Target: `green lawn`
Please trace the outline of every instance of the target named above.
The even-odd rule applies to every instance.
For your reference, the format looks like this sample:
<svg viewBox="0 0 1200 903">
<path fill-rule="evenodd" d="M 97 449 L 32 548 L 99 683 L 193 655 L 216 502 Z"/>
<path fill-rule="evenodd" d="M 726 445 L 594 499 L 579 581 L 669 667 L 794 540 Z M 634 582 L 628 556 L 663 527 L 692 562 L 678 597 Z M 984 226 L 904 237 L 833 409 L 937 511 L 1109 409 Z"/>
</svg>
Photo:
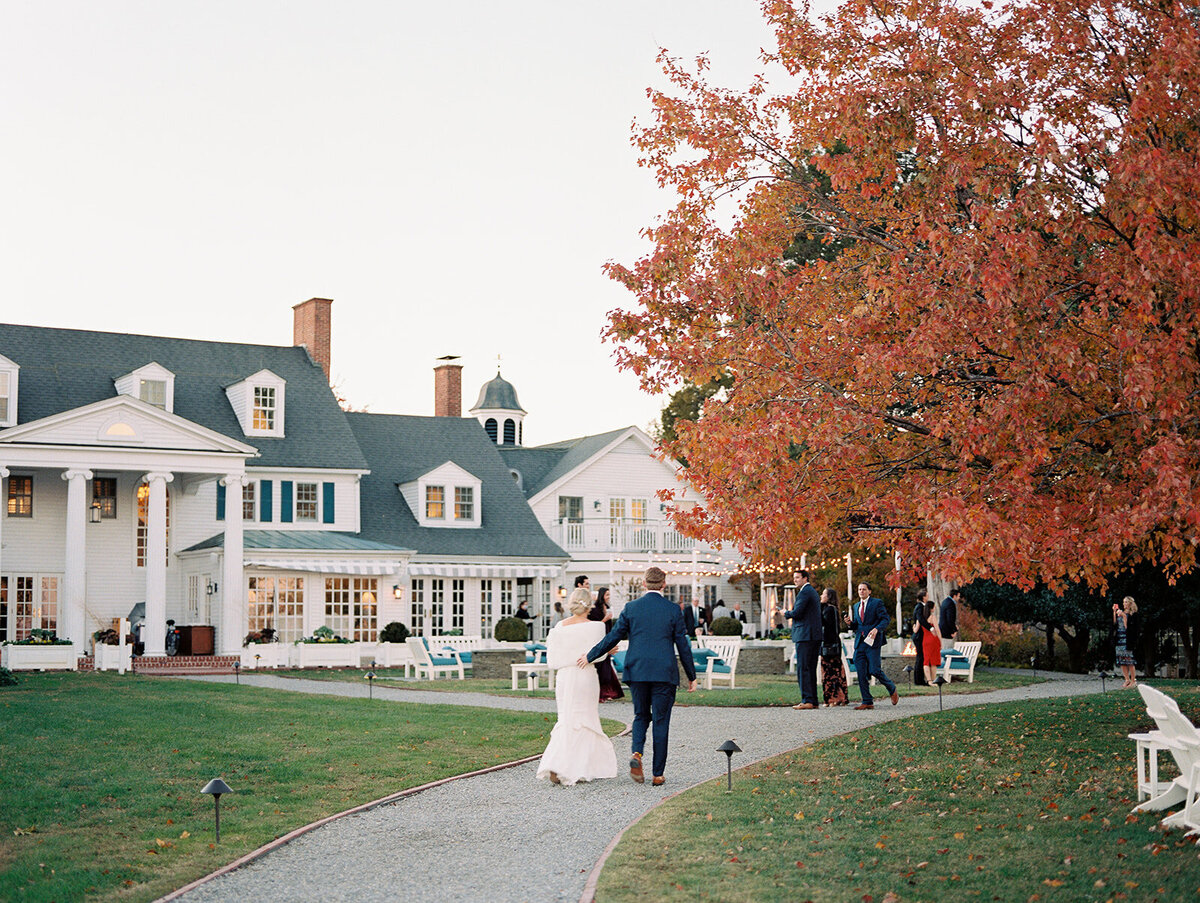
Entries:
<svg viewBox="0 0 1200 903">
<path fill-rule="evenodd" d="M 110 674 L 24 674 L 18 686 L 0 689 L 0 901 L 152 900 L 295 828 L 347 808 L 436 779 L 539 753 L 544 747 L 554 720 L 552 715 L 318 696 L 249 687 Z M 221 845 L 213 844 L 213 799 L 198 792 L 209 779 L 220 776 L 237 792 L 221 800 Z"/>
<path fill-rule="evenodd" d="M 596 898 L 604 903 L 651 900 L 720 900 L 906 901 L 979 899 L 1004 901 L 1183 900 L 1200 896 L 1197 848 L 1179 832 L 1160 833 L 1154 814 L 1130 815 L 1136 800 L 1133 744 L 1125 734 L 1152 726 L 1137 692 L 1117 691 L 1100 696 L 985 706 L 894 722 L 823 742 L 734 774 L 734 795 L 726 795 L 724 777 L 670 799 L 628 831 L 603 869 Z M 1200 689 L 1193 683 L 1165 687 L 1194 721 L 1200 718 Z"/>
<path fill-rule="evenodd" d="M 732 690 L 726 685 L 715 684 L 711 692 L 701 688 L 690 694 L 682 687 L 677 698 L 678 705 L 734 706 L 740 707 L 793 705 L 801 700 L 795 676 L 789 675 L 765 675 L 747 674 L 737 676 L 737 688 Z M 553 693 L 546 688 L 544 679 L 540 682 L 541 689 L 532 693 L 524 689 L 513 691 L 509 679 L 446 679 L 418 681 L 404 678 L 402 669 L 391 671 L 376 668 L 376 685 L 404 689 L 455 692 L 477 692 L 501 696 L 518 697 L 553 698 Z M 975 682 L 956 681 L 943 687 L 943 694 L 979 693 L 1037 683 L 1045 680 L 1030 673 L 988 672 L 976 670 Z M 282 670 L 267 672 L 283 677 L 343 681 L 363 683 L 366 671 L 361 669 L 315 669 L 311 670 Z M 915 687 L 902 684 L 897 687 L 901 695 L 937 695 L 936 687 Z M 851 704 L 858 702 L 857 684 L 850 688 Z M 872 691 L 877 698 L 884 692 L 881 686 Z"/>
</svg>

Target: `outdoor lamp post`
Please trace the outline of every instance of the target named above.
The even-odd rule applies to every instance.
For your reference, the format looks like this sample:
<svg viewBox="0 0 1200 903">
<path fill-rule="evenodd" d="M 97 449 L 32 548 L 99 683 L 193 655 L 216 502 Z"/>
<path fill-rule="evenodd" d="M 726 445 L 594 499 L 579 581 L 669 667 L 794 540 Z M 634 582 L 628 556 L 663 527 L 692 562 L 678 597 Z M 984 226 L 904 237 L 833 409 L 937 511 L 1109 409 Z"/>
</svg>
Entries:
<svg viewBox="0 0 1200 903">
<path fill-rule="evenodd" d="M 1031 668 L 1033 672 L 1033 676 L 1036 677 L 1036 655 L 1030 657 Z"/>
<path fill-rule="evenodd" d="M 373 682 L 376 677 L 376 675 L 373 670 L 366 672 L 365 678 L 368 682 L 369 694 L 369 699 L 373 699 Z"/>
<path fill-rule="evenodd" d="M 240 660 L 235 660 L 233 667 L 235 675 L 235 682 L 240 686 L 240 674 L 241 664 Z"/>
<path fill-rule="evenodd" d="M 1102 694 L 1106 693 L 1105 684 L 1106 679 L 1110 676 L 1106 672 L 1102 670 L 1099 674 L 1102 684 Z"/>
<path fill-rule="evenodd" d="M 260 664 L 261 654 L 256 653 L 254 657 L 255 661 L 255 667 L 256 671 L 260 669 Z"/>
<path fill-rule="evenodd" d="M 218 844 L 220 841 L 219 800 L 221 795 L 225 793 L 230 793 L 234 792 L 222 779 L 216 778 L 207 783 L 202 790 L 202 794 L 210 794 L 214 797 L 215 811 L 215 839 Z"/>
<path fill-rule="evenodd" d="M 733 753 L 742 751 L 733 739 L 724 742 L 718 749 L 718 751 L 725 753 L 727 757 L 727 793 L 731 793 L 732 786 L 731 783 L 731 761 Z"/>
<path fill-rule="evenodd" d="M 935 683 L 938 689 L 939 699 L 939 711 L 942 711 L 942 687 L 947 681 L 943 675 L 938 675 L 935 681 Z"/>
<path fill-rule="evenodd" d="M 913 675 L 915 669 L 913 665 L 906 665 L 902 670 L 908 674 L 910 685 L 912 687 L 914 678 Z"/>
</svg>

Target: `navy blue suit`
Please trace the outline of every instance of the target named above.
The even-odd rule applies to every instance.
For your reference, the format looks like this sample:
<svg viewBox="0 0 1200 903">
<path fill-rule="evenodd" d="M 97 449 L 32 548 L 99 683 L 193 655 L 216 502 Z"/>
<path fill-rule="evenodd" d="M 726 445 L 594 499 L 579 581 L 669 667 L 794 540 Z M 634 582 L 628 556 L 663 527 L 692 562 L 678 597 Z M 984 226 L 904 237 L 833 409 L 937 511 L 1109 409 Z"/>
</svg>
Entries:
<svg viewBox="0 0 1200 903">
<path fill-rule="evenodd" d="M 866 602 L 864 613 L 860 619 L 861 600 L 854 602 L 851 611 L 851 621 L 855 636 L 854 659 L 862 702 L 867 705 L 872 703 L 869 685 L 870 678 L 874 677 L 881 682 L 891 695 L 896 692 L 895 684 L 881 669 L 881 648 L 884 641 L 884 632 L 891 621 L 882 600 L 871 596 Z M 873 646 L 866 643 L 866 637 L 873 629 L 877 631 L 876 641 Z"/>
<path fill-rule="evenodd" d="M 678 605 L 667 600 L 661 593 L 653 590 L 626 605 L 610 631 L 587 655 L 588 661 L 594 661 L 610 651 L 623 639 L 630 640 L 623 667 L 623 679 L 629 686 L 635 714 L 632 730 L 632 753 L 643 753 L 648 726 L 653 723 L 653 753 L 652 774 L 657 777 L 664 774 L 668 748 L 670 718 L 679 679 L 676 651 L 690 682 L 696 679 L 694 660 L 684 627 L 684 616 Z"/>
<path fill-rule="evenodd" d="M 820 597 L 811 585 L 807 583 L 796 593 L 795 606 L 791 611 L 782 612 L 784 617 L 792 620 L 791 639 L 795 643 L 797 678 L 803 703 L 818 705 L 816 682 L 818 655 L 823 633 L 820 609 Z"/>
</svg>

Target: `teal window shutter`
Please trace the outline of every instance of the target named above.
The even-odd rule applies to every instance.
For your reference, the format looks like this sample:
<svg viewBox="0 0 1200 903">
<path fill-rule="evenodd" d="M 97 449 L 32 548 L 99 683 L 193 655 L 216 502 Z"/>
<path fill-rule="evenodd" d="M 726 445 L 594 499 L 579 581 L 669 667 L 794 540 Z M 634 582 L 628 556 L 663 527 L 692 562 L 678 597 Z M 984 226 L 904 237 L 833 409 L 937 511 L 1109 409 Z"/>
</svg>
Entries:
<svg viewBox="0 0 1200 903">
<path fill-rule="evenodd" d="M 287 480 L 280 480 L 281 491 L 280 520 L 284 523 L 289 523 L 293 521 L 293 481 Z"/>
<path fill-rule="evenodd" d="M 259 484 L 260 488 L 260 521 L 266 523 L 271 522 L 273 517 L 273 481 L 267 480 L 261 480 Z"/>
<path fill-rule="evenodd" d="M 323 482 L 323 522 L 327 524 L 332 524 L 335 520 L 335 502 L 334 483 L 330 482 Z"/>
<path fill-rule="evenodd" d="M 226 486 L 218 481 L 216 489 L 216 518 L 219 522 L 225 519 L 226 495 Z"/>
</svg>

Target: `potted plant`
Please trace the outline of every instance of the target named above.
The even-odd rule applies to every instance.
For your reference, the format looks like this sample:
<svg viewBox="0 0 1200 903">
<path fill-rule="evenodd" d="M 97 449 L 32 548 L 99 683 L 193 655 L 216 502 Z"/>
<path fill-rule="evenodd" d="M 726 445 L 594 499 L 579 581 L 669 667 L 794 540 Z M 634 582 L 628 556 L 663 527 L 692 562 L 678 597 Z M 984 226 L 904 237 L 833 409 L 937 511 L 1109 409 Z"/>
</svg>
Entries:
<svg viewBox="0 0 1200 903">
<path fill-rule="evenodd" d="M 73 645 L 69 639 L 58 638 L 53 630 L 34 628 L 28 637 L 22 640 L 5 642 L 0 653 L 0 665 L 13 671 L 20 670 L 77 670 L 77 658 Z"/>
<path fill-rule="evenodd" d="M 323 625 L 315 630 L 311 636 L 302 638 L 294 646 L 295 657 L 293 664 L 299 667 L 359 667 L 361 652 L 361 644 L 334 634 L 331 628 Z"/>
<path fill-rule="evenodd" d="M 94 667 L 96 671 L 109 670 L 117 670 L 120 674 L 132 669 L 132 641 L 122 644 L 120 635 L 116 629 L 110 628 L 94 632 L 92 636 L 93 642 Z"/>
<path fill-rule="evenodd" d="M 257 631 L 251 631 L 244 639 L 240 658 L 242 667 L 253 669 L 286 667 L 289 663 L 289 647 L 278 642 L 277 631 L 269 626 Z"/>
<path fill-rule="evenodd" d="M 405 641 L 410 637 L 410 632 L 406 625 L 400 622 L 390 622 L 382 630 L 379 635 L 379 641 L 376 648 L 376 664 L 381 667 L 396 667 L 403 666 L 407 668 L 412 662 L 412 658 Z"/>
</svg>

